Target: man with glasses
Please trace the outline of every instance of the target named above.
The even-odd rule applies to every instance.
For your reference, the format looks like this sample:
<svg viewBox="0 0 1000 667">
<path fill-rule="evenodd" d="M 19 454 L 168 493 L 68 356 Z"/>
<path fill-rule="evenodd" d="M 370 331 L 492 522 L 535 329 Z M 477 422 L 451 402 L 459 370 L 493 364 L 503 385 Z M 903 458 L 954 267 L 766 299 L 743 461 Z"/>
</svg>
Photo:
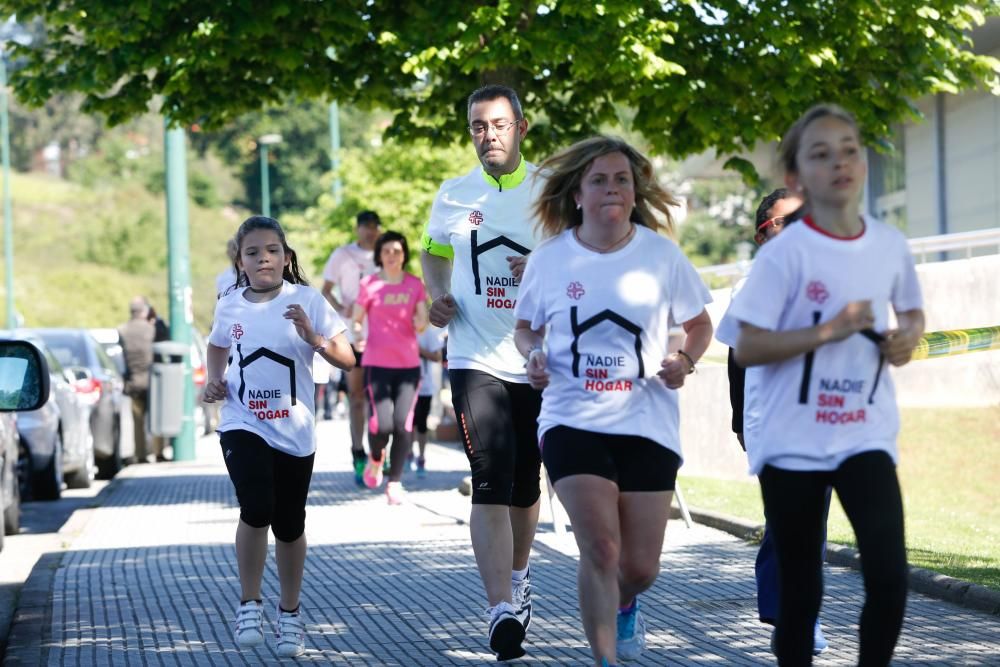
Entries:
<svg viewBox="0 0 1000 667">
<path fill-rule="evenodd" d="M 538 518 L 540 458 L 537 439 L 537 420 L 542 396 L 528 385 L 523 359 L 513 343 L 514 306 L 527 255 L 538 241 L 532 207 L 538 188 L 536 168 L 521 157 L 520 144 L 529 127 L 514 89 L 492 84 L 474 91 L 468 99 L 468 128 L 481 165 L 465 175 L 445 182 L 438 191 L 423 239 L 422 261 L 425 281 L 433 300 L 429 321 L 438 327 L 448 326 L 448 361 L 454 408 L 472 474 L 471 540 L 489 603 L 489 645 L 500 661 L 524 655 L 521 645 L 531 619 L 530 583 L 528 560 Z"/>
</svg>

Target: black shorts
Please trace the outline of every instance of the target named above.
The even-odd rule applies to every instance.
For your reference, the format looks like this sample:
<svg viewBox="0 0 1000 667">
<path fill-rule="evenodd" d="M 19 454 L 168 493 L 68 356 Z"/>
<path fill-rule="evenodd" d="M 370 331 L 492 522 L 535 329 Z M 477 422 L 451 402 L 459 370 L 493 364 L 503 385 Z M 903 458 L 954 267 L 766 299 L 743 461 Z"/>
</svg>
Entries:
<svg viewBox="0 0 1000 667">
<path fill-rule="evenodd" d="M 540 472 L 541 460 L 537 438 L 537 419 L 541 405 L 541 393 L 527 384 L 508 382 L 482 371 L 466 369 L 450 369 L 449 374 L 456 417 L 472 473 L 472 504 L 493 504 L 525 508 L 533 506 L 540 496 Z"/>
<path fill-rule="evenodd" d="M 243 522 L 255 528 L 271 527 L 275 538 L 284 542 L 294 542 L 304 533 L 305 509 L 315 455 L 297 457 L 270 447 L 265 440 L 256 434 L 245 430 L 231 430 L 220 433 L 220 442 L 224 458 L 240 507 L 240 517 Z"/>
<path fill-rule="evenodd" d="M 429 395 L 418 395 L 414 415 L 414 430 L 421 434 L 427 433 L 427 421 L 430 411 L 433 397 Z"/>
<path fill-rule="evenodd" d="M 676 453 L 645 437 L 591 432 L 560 425 L 549 429 L 544 435 L 542 445 L 542 457 L 552 483 L 572 475 L 588 474 L 603 477 L 617 483 L 620 492 L 654 492 L 674 490 L 680 459 Z"/>
</svg>

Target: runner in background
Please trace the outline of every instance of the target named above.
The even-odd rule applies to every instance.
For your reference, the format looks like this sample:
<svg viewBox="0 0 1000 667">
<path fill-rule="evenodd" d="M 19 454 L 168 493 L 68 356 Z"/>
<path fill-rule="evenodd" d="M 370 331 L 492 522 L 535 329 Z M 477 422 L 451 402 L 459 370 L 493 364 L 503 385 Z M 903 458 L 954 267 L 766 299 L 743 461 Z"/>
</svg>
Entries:
<svg viewBox="0 0 1000 667">
<path fill-rule="evenodd" d="M 535 209 L 547 239 L 531 254 L 518 298 L 515 343 L 525 359 L 531 386 L 544 389 L 539 428 L 543 460 L 556 492 L 567 511 L 580 552 L 578 591 L 582 621 L 597 667 L 639 658 L 645 646 L 645 623 L 638 598 L 658 577 L 663 540 L 681 454 L 677 392 L 711 341 L 712 325 L 704 306 L 712 300 L 701 279 L 677 245 L 664 234 L 673 232 L 670 210 L 677 200 L 659 185 L 650 160 L 620 139 L 596 137 L 579 142 L 547 159 L 539 168 L 547 177 Z M 668 354 L 670 320 L 681 323 L 687 336 L 680 351 Z"/>
<path fill-rule="evenodd" d="M 730 347 L 727 363 L 730 399 L 733 414 L 732 427 L 743 450 L 755 445 L 753 432 L 757 419 L 757 412 L 755 404 L 755 382 L 761 368 L 745 369 L 735 362 L 734 349 L 738 336 L 738 329 L 732 325 L 732 320 L 723 320 L 728 326 L 720 325 L 716 337 Z M 766 523 L 755 564 L 758 616 L 761 622 L 775 626 L 778 614 L 778 568 L 773 535 Z M 760 246 L 774 238 L 781 232 L 790 216 L 802 206 L 802 199 L 784 188 L 779 188 L 763 199 L 756 212 L 754 241 Z M 814 629 L 813 654 L 818 655 L 828 648 L 818 617 Z M 734 299 L 745 282 L 745 277 L 734 286 L 732 295 Z M 828 487 L 826 509 L 828 516 L 831 491 Z M 772 651 L 776 639 L 772 632 Z M 822 549 L 825 555 L 825 538 Z"/>
<path fill-rule="evenodd" d="M 264 642 L 262 580 L 268 552 L 268 528 L 274 533 L 280 595 L 276 611 L 276 653 L 287 658 L 304 652 L 305 626 L 299 603 L 307 548 L 304 532 L 306 503 L 315 454 L 312 361 L 314 352 L 341 369 L 351 369 L 356 363 L 341 320 L 318 291 L 306 285 L 293 250 L 288 245 L 278 221 L 257 215 L 243 222 L 236 235 L 238 278 L 236 287 L 218 301 L 207 351 L 207 379 L 204 395 L 205 402 L 223 401 L 218 429 L 223 456 L 241 508 L 236 536 L 236 553 L 241 589 L 234 634 L 238 647 L 254 647 Z"/>
<path fill-rule="evenodd" d="M 344 320 L 349 322 L 353 315 L 353 307 L 358 295 L 361 279 L 376 272 L 373 255 L 375 242 L 380 232 L 380 218 L 374 211 L 362 211 L 356 215 L 356 241 L 332 251 L 324 268 L 322 294 Z M 364 376 L 361 366 L 361 356 L 365 347 L 364 330 L 360 332 L 348 331 L 347 335 L 355 351 L 357 366 L 346 375 L 352 455 L 356 484 L 363 486 L 363 472 L 367 459 L 363 443 L 367 405 L 364 390 Z"/>
<path fill-rule="evenodd" d="M 369 434 L 370 457 L 363 471 L 363 482 L 370 488 L 378 488 L 382 484 L 386 450 L 391 435 L 393 447 L 389 453 L 389 480 L 385 487 L 388 504 L 397 505 L 404 501 L 404 491 L 401 479 L 412 444 L 412 429 L 418 386 L 420 382 L 420 362 L 417 336 L 427 325 L 426 291 L 419 277 L 404 271 L 409 259 L 408 243 L 401 234 L 389 230 L 377 238 L 374 249 L 377 273 L 362 279 L 353 317 L 354 331 L 360 334 L 364 321 L 368 324 L 368 343 L 362 356 L 365 379 L 365 390 L 370 403 Z"/>
<path fill-rule="evenodd" d="M 532 615 L 529 557 L 538 519 L 540 491 L 540 458 L 536 438 L 540 393 L 529 386 L 522 359 L 513 343 L 513 309 L 527 256 L 537 241 L 532 209 L 536 191 L 535 168 L 520 154 L 520 144 L 529 127 L 515 90 L 493 84 L 474 91 L 466 101 L 470 136 L 481 165 L 466 175 L 444 182 L 437 194 L 423 239 L 423 276 L 433 299 L 429 317 L 433 325 L 449 328 L 447 356 L 454 409 L 471 468 L 472 483 L 471 540 L 488 601 L 490 647 L 501 661 L 523 656 L 522 643 Z"/>
<path fill-rule="evenodd" d="M 427 424 L 433 401 L 439 390 L 437 377 L 440 371 L 440 363 L 443 359 L 444 332 L 441 328 L 430 325 L 417 337 L 421 362 L 421 376 L 414 418 L 414 427 L 416 434 L 417 453 L 415 459 L 411 449 L 410 459 L 414 459 L 414 468 L 418 477 L 424 476 L 426 465 L 426 449 L 428 428 Z"/>
<path fill-rule="evenodd" d="M 892 380 L 885 366 L 907 364 L 924 328 L 921 291 L 905 236 L 895 228 L 858 214 L 867 171 L 860 134 L 852 116 L 838 106 L 820 105 L 809 109 L 787 132 L 779 149 L 787 186 L 807 202 L 795 221 L 758 253 L 746 283 L 726 314 L 741 326 L 734 359 L 742 366 L 762 368 L 755 392 L 759 419 L 754 429 L 754 447 L 748 447 L 751 472 L 759 476 L 767 523 L 773 532 L 778 559 L 780 597 L 775 645 L 779 665 L 809 665 L 814 648 L 814 629 L 822 599 L 822 549 L 827 486 L 834 487 L 857 538 L 866 593 L 859 626 L 859 665 L 889 665 L 902 624 L 907 591 L 907 574 L 902 499 L 896 474 L 898 414 Z M 898 326 L 890 328 L 889 307 L 894 310 Z"/>
</svg>

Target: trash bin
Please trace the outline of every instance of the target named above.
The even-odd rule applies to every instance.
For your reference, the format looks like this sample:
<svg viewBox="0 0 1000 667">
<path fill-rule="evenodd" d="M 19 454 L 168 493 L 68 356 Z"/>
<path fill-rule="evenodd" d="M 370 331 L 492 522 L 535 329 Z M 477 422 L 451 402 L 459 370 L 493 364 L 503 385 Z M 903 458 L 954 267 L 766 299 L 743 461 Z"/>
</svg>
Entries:
<svg viewBox="0 0 1000 667">
<path fill-rule="evenodd" d="M 153 363 L 150 373 L 149 404 L 148 409 L 151 435 L 156 436 L 172 437 L 179 435 L 182 429 L 184 412 L 185 372 L 185 357 L 189 352 L 189 346 L 183 343 L 171 342 L 160 342 L 153 345 Z"/>
</svg>

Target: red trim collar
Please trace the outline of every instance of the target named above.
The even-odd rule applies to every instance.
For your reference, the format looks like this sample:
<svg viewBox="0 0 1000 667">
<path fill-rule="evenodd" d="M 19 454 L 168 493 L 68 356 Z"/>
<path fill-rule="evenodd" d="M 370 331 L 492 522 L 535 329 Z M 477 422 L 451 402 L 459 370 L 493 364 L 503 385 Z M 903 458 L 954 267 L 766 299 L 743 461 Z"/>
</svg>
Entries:
<svg viewBox="0 0 1000 667">
<path fill-rule="evenodd" d="M 862 225 L 861 231 L 857 234 L 853 236 L 840 236 L 832 233 L 816 225 L 810 215 L 807 215 L 802 218 L 802 222 L 807 226 L 819 233 L 823 235 L 836 240 L 847 241 L 857 240 L 863 236 L 867 228 L 864 218 L 860 218 Z"/>
</svg>

